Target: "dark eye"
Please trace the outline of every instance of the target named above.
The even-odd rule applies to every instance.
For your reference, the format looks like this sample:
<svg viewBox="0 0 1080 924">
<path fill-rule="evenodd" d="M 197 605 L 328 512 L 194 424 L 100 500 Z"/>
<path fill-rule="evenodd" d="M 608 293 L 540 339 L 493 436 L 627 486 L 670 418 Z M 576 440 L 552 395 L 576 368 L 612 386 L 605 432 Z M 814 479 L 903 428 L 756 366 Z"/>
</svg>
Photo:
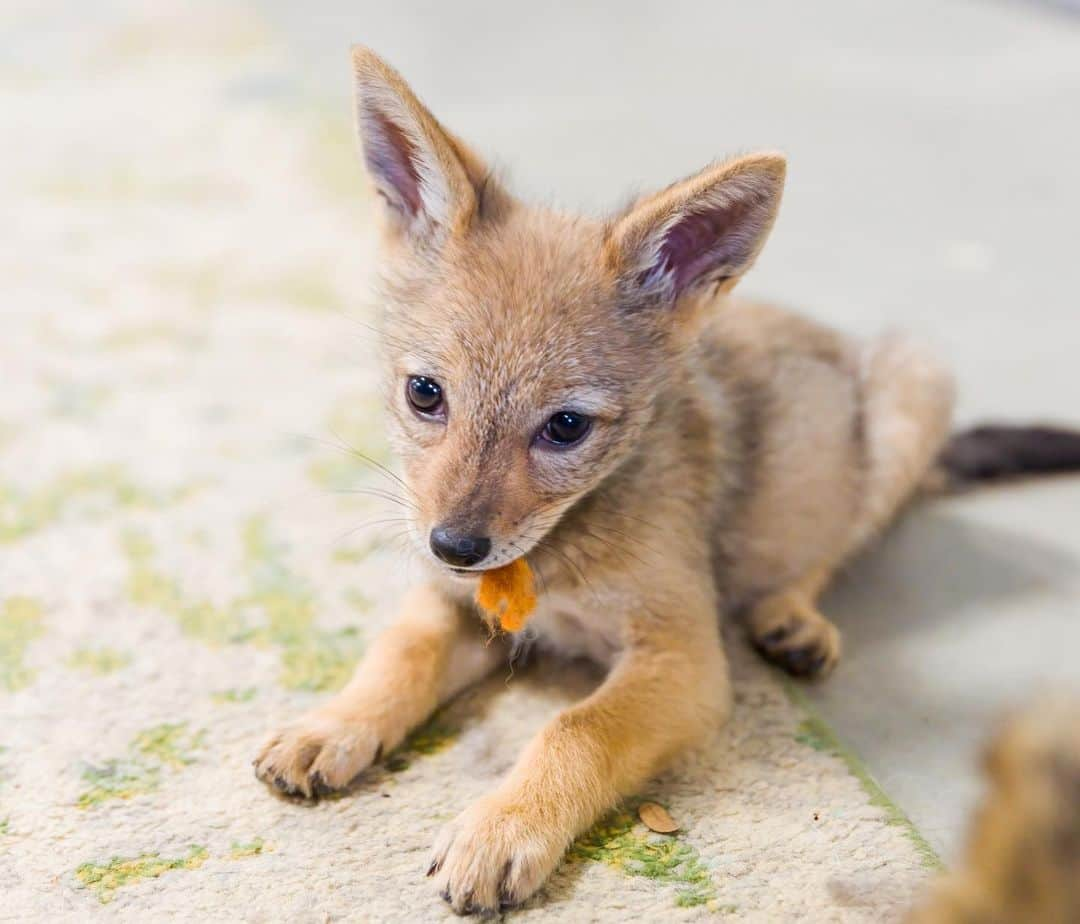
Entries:
<svg viewBox="0 0 1080 924">
<path fill-rule="evenodd" d="M 443 394 L 441 386 L 434 380 L 424 376 L 411 376 L 407 381 L 406 392 L 408 400 L 413 409 L 424 415 L 433 415 L 438 413 L 443 403 Z"/>
<path fill-rule="evenodd" d="M 584 438 L 591 428 L 591 419 L 584 415 L 570 411 L 559 411 L 548 420 L 540 434 L 542 440 L 560 446 L 568 446 L 578 442 Z"/>
</svg>

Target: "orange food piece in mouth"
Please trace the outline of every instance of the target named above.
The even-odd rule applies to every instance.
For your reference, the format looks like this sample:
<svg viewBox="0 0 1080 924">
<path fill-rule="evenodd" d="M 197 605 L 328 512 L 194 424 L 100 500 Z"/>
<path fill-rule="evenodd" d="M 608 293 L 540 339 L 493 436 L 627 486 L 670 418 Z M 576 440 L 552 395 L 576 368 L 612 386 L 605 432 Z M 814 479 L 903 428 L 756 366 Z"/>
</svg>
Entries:
<svg viewBox="0 0 1080 924">
<path fill-rule="evenodd" d="M 491 616 L 498 618 L 503 630 L 514 633 L 523 629 L 537 602 L 532 571 L 524 558 L 519 558 L 507 565 L 483 572 L 475 596 L 476 603 Z"/>
</svg>

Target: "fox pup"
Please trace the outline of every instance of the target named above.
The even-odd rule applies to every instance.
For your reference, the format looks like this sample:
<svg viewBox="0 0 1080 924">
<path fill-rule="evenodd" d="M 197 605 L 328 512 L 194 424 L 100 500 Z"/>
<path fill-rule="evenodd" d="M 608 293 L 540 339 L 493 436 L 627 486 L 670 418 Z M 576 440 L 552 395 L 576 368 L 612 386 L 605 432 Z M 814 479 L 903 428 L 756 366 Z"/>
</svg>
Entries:
<svg viewBox="0 0 1080 924">
<path fill-rule="evenodd" d="M 541 730 L 499 787 L 448 824 L 436 841 L 428 873 L 457 912 L 488 911 L 520 904 L 543 884 L 574 837 L 681 752 L 724 723 L 733 695 L 719 628 L 720 614 L 743 614 L 751 639 L 767 658 L 797 676 L 820 677 L 836 666 L 841 636 L 815 603 L 835 570 L 891 519 L 930 471 L 947 436 L 953 399 L 951 375 L 930 353 L 899 337 L 860 344 L 811 321 L 728 294 L 753 264 L 775 220 L 785 179 L 785 160 L 779 153 L 755 153 L 712 165 L 602 221 L 526 205 L 514 198 L 467 145 L 440 125 L 395 71 L 367 48 L 353 51 L 357 120 L 364 163 L 383 202 L 383 358 L 393 440 L 408 488 L 412 536 L 428 563 L 431 577 L 406 596 L 397 623 L 375 643 L 340 694 L 271 737 L 255 762 L 257 777 L 286 793 L 313 797 L 346 787 L 445 701 L 507 661 L 510 639 L 490 640 L 472 601 L 480 574 L 524 556 L 537 574 L 540 599 L 529 628 L 541 645 L 567 656 L 587 656 L 611 668 L 601 687 Z"/>
</svg>

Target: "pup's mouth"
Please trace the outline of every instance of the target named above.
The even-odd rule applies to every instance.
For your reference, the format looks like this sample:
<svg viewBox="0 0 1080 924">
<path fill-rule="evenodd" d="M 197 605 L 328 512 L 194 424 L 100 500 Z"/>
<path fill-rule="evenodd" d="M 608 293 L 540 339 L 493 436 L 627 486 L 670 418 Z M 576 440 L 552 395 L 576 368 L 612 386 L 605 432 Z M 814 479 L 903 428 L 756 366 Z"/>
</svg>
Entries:
<svg viewBox="0 0 1080 924">
<path fill-rule="evenodd" d="M 523 556 L 519 555 L 502 562 L 498 564 L 485 567 L 482 566 L 467 568 L 452 566 L 447 566 L 449 570 L 456 576 L 464 578 L 479 578 L 486 573 L 504 568 L 510 565 Z"/>
<path fill-rule="evenodd" d="M 453 573 L 458 576 L 469 578 L 470 577 L 479 577 L 486 571 L 492 569 L 472 568 L 461 568 L 452 566 L 448 569 Z"/>
</svg>

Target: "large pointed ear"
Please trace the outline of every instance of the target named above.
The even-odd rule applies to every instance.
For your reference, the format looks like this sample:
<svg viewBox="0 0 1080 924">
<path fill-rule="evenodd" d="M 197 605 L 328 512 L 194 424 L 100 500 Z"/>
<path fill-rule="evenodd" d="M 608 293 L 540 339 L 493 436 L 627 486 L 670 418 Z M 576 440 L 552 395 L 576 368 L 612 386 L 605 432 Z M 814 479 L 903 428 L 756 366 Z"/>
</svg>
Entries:
<svg viewBox="0 0 1080 924">
<path fill-rule="evenodd" d="M 606 259 L 618 274 L 630 300 L 670 304 L 687 293 L 713 287 L 729 290 L 754 262 L 772 228 L 779 206 L 787 167 L 783 155 L 761 152 L 714 166 L 636 203 L 610 226 L 606 242 Z"/>
<path fill-rule="evenodd" d="M 401 234 L 415 245 L 436 244 L 450 234 L 466 231 L 478 210 L 479 194 L 487 180 L 484 165 L 460 142 L 443 129 L 431 113 L 420 102 L 399 74 L 371 50 L 357 45 L 352 49 L 357 126 L 365 163 L 380 196 L 386 201 L 391 231 Z"/>
</svg>

